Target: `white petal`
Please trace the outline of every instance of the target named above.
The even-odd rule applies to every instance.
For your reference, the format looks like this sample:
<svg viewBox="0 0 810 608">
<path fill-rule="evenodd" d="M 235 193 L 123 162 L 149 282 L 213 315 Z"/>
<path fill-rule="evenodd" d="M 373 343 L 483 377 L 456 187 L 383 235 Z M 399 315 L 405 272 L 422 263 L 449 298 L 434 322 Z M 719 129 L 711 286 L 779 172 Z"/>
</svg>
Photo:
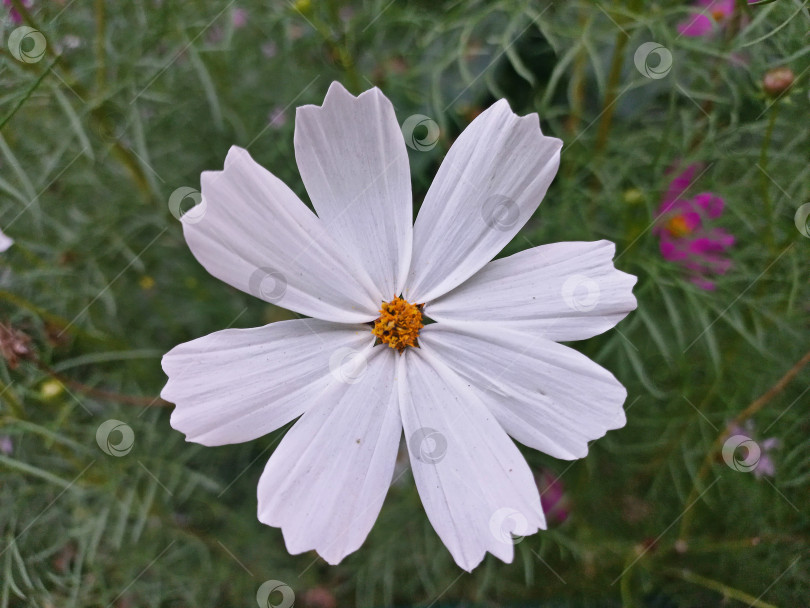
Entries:
<svg viewBox="0 0 810 608">
<path fill-rule="evenodd" d="M 460 286 L 426 306 L 425 313 L 436 321 L 491 323 L 555 341 L 581 340 L 600 334 L 614 326 L 636 307 L 636 300 L 631 291 L 637 277 L 616 270 L 612 262 L 616 245 L 605 240 L 594 242 L 565 242 L 539 246 L 490 263 Z"/>
<path fill-rule="evenodd" d="M 484 324 L 478 326 L 436 323 L 427 326 L 420 332 L 419 341 L 423 350 L 437 355 L 470 383 L 508 434 L 524 444 L 561 459 L 576 459 L 587 455 L 589 441 L 602 437 L 608 430 L 620 428 L 627 422 L 622 407 L 628 393 L 612 374 L 580 353 L 566 346 L 519 332 Z"/>
<path fill-rule="evenodd" d="M 244 149 L 231 147 L 222 172 L 204 172 L 201 177 L 202 201 L 199 211 L 187 213 L 182 217 L 185 237 L 194 255 L 211 274 L 236 288 L 293 311 L 320 319 L 342 322 L 362 322 L 374 320 L 380 304 L 370 295 L 373 289 L 364 273 L 342 253 L 321 222 L 285 184 L 254 161 Z"/>
<path fill-rule="evenodd" d="M 10 248 L 14 241 L 0 230 L 0 252 L 4 252 Z"/>
<path fill-rule="evenodd" d="M 223 330 L 178 346 L 163 357 L 162 366 L 169 379 L 161 394 L 162 398 L 177 405 L 171 416 L 171 426 L 186 435 L 187 440 L 211 446 L 243 442 L 260 437 L 282 426 L 319 402 L 329 385 L 339 384 L 353 353 L 359 352 L 373 342 L 368 326 L 338 324 L 312 319 L 301 319 L 274 323 L 260 328 Z"/>
<path fill-rule="evenodd" d="M 387 301 L 400 294 L 408 271 L 411 253 L 413 216 L 409 164 L 406 148 L 392 105 L 379 89 L 373 88 L 354 98 L 340 83 L 333 82 L 321 107 L 310 105 L 297 108 L 295 130 L 295 154 L 300 173 L 316 212 L 335 239 L 365 268 L 378 290 L 378 301 Z"/>
<path fill-rule="evenodd" d="M 508 563 L 513 559 L 513 543 L 510 532 L 523 537 L 546 527 L 537 488 L 530 469 L 519 451 L 474 392 L 438 357 L 422 349 L 408 349 L 399 360 L 400 409 L 415 482 L 430 522 L 460 567 L 470 572 L 480 563 L 487 550 Z"/>
<path fill-rule="evenodd" d="M 375 522 L 392 479 L 401 433 L 401 427 L 394 379 L 396 354 L 387 347 L 368 348 L 367 368 L 354 382 L 333 387 L 316 406 L 306 412 L 286 435 L 268 462 L 258 486 L 258 517 L 263 523 L 281 528 L 288 551 L 295 554 L 314 549 L 330 564 L 336 564 L 362 544 Z"/>
<path fill-rule="evenodd" d="M 537 114 L 520 117 L 512 113 L 506 100 L 501 100 L 477 117 L 456 140 L 443 162 L 425 198 L 414 227 L 413 259 L 405 291 L 407 300 L 414 302 L 428 302 L 456 287 L 491 260 L 515 235 L 536 210 L 556 173 L 559 163 L 560 140 L 542 135 Z"/>
</svg>

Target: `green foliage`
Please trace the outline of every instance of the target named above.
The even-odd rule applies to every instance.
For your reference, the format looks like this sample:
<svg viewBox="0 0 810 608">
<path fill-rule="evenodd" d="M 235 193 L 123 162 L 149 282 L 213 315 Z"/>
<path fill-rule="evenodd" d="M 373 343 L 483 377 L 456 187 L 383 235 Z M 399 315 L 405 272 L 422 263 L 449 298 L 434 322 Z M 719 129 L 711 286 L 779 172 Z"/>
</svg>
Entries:
<svg viewBox="0 0 810 608">
<path fill-rule="evenodd" d="M 669 2 L 372 1 L 342 6 L 335 2 L 62 2 L 33 1 L 27 22 L 44 34 L 49 49 L 39 62 L 21 63 L 4 47 L 0 65 L 0 228 L 17 241 L 0 259 L 0 321 L 29 334 L 35 358 L 0 367 L 0 434 L 13 445 L 0 461 L 0 606 L 251 606 L 263 580 L 285 581 L 303 599 L 306 590 L 323 585 L 345 605 L 685 606 L 714 605 L 798 606 L 810 596 L 807 555 L 810 428 L 806 414 L 808 370 L 804 370 L 752 413 L 759 439 L 779 437 L 775 478 L 757 477 L 727 468 L 716 447 L 728 424 L 799 361 L 808 345 L 808 240 L 795 228 L 794 213 L 810 199 L 807 3 L 788 0 L 738 7 L 740 18 L 710 37 L 681 37 L 676 25 L 694 13 L 687 3 Z M 520 113 L 539 112 L 544 132 L 564 139 L 561 171 L 537 214 L 503 254 L 548 242 L 606 238 L 617 242 L 617 267 L 637 275 L 639 308 L 613 331 L 574 346 L 612 371 L 628 387 L 627 426 L 593 443 L 588 458 L 570 464 L 524 449 L 529 464 L 557 472 L 572 504 L 568 520 L 519 543 L 511 566 L 490 557 L 470 575 L 461 573 L 430 527 L 408 474 L 392 487 L 375 528 L 361 549 L 333 568 L 313 554 L 288 556 L 280 532 L 256 521 L 256 485 L 264 463 L 283 432 L 243 445 L 207 449 L 188 443 L 168 425 L 169 411 L 156 398 L 164 382 L 159 356 L 176 344 L 226 327 L 250 327 L 291 316 L 214 280 L 195 262 L 167 202 L 179 186 L 198 187 L 200 171 L 220 168 L 229 145 L 242 145 L 307 201 L 294 161 L 292 138 L 295 106 L 320 102 L 332 79 L 358 92 L 376 84 L 392 99 L 400 121 L 415 113 L 430 116 L 442 129 L 438 146 L 428 151 L 409 150 L 417 206 L 447 148 L 476 112 L 502 96 Z M 697 189 L 719 193 L 727 204 L 720 224 L 736 236 L 732 270 L 717 279 L 717 290 L 702 291 L 660 255 L 651 224 L 677 161 L 707 163 Z M 134 430 L 135 447 L 123 457 L 108 456 L 96 444 L 96 428 L 109 418 L 125 422 Z M 634 51 L 645 41 L 656 41 L 673 53 L 672 71 L 662 78 L 645 78 L 634 65 Z M 766 70 L 787 64 L 798 77 L 791 92 L 775 101 L 765 96 L 760 83 Z M 19 25 L 7 20 L 2 31 L 4 42 Z M 243 28 L 233 19 L 237 7 L 248 15 Z"/>
</svg>

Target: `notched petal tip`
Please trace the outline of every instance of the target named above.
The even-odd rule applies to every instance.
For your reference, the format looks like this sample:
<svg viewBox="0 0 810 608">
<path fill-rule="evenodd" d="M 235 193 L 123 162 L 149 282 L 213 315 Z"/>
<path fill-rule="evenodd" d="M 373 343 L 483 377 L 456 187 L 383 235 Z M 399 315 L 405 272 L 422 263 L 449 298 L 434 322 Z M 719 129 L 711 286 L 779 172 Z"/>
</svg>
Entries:
<svg viewBox="0 0 810 608">
<path fill-rule="evenodd" d="M 339 81 L 333 81 L 329 87 L 323 101 L 320 105 L 316 104 L 304 104 L 295 108 L 296 121 L 310 113 L 319 113 L 327 110 L 329 106 L 347 100 L 356 100 L 356 97 L 351 94 Z"/>
<path fill-rule="evenodd" d="M 600 248 L 606 248 L 610 250 L 609 256 L 612 261 L 615 257 L 616 251 L 616 245 L 613 241 L 606 239 L 598 239 L 600 240 L 594 241 L 594 245 Z"/>
<path fill-rule="evenodd" d="M 309 112 L 328 110 L 330 106 L 340 103 L 361 101 L 370 97 L 373 97 L 391 104 L 391 102 L 379 88 L 375 86 L 368 89 L 356 96 L 354 95 L 338 81 L 332 81 L 321 105 L 313 104 L 307 104 L 296 107 L 296 117 L 300 114 L 304 115 Z"/>
<path fill-rule="evenodd" d="M 204 192 L 209 189 L 213 181 L 221 179 L 228 174 L 229 170 L 237 164 L 247 161 L 255 163 L 255 161 L 247 150 L 233 144 L 229 149 L 223 162 L 223 169 L 219 170 L 206 170 L 202 172 L 200 176 L 201 196 L 208 202 L 205 196 Z"/>
<path fill-rule="evenodd" d="M 633 291 L 638 282 L 638 277 L 634 275 L 620 271 L 616 271 L 630 278 L 628 285 L 630 292 L 630 297 L 632 298 L 632 302 L 628 302 L 628 313 L 637 310 L 638 306 L 638 299 Z"/>
<path fill-rule="evenodd" d="M 338 97 L 343 97 L 356 98 L 351 93 L 341 82 L 337 81 L 332 81 L 327 91 L 324 101 L 325 106 L 329 100 Z"/>
<path fill-rule="evenodd" d="M 596 242 L 601 246 L 610 248 L 609 257 L 613 271 L 618 277 L 620 277 L 627 282 L 627 288 L 630 290 L 632 299 L 632 304 L 629 303 L 628 313 L 638 308 L 638 302 L 636 296 L 632 293 L 633 289 L 638 283 L 638 276 L 628 273 L 617 268 L 615 264 L 616 256 L 616 244 L 612 241 L 605 239 L 603 239 Z"/>
<path fill-rule="evenodd" d="M 232 145 L 229 149 L 224 162 L 224 169 L 228 169 L 229 166 L 235 161 L 244 160 L 248 159 L 253 160 L 249 152 L 245 149 L 236 145 Z"/>
<path fill-rule="evenodd" d="M 361 104 L 366 100 L 373 99 L 393 109 L 393 105 L 386 95 L 376 86 L 370 88 L 355 96 L 338 81 L 332 81 L 321 105 L 313 104 L 305 104 L 296 108 L 296 121 L 301 117 L 305 117 L 311 113 L 319 113 L 333 111 L 340 111 L 342 104 Z"/>
<path fill-rule="evenodd" d="M 494 103 L 477 117 L 473 121 L 478 120 L 484 115 L 491 111 L 494 113 L 508 113 L 515 122 L 530 128 L 534 128 L 553 149 L 553 153 L 558 153 L 563 146 L 563 141 L 556 137 L 545 135 L 542 130 L 539 114 L 534 112 L 521 116 L 512 110 L 511 106 L 506 98 L 502 98 Z"/>
<path fill-rule="evenodd" d="M 623 406 L 624 401 L 621 406 L 617 410 L 615 419 L 613 425 L 606 430 L 615 430 L 620 429 L 626 426 L 627 420 L 626 413 Z"/>
</svg>

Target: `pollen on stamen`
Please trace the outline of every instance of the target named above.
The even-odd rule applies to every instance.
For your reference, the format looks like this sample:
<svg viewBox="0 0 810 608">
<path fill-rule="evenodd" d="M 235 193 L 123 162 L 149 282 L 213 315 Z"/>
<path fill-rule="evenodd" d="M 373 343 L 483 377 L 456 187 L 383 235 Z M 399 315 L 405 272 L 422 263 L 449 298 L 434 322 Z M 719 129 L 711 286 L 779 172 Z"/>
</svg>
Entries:
<svg viewBox="0 0 810 608">
<path fill-rule="evenodd" d="M 418 347 L 418 332 L 424 325 L 422 321 L 422 311 L 424 304 L 412 304 L 400 297 L 396 297 L 389 302 L 383 302 L 380 311 L 380 317 L 375 321 L 372 333 L 378 338 L 380 342 L 396 349 L 401 353 L 407 347 Z"/>
<path fill-rule="evenodd" d="M 686 235 L 690 233 L 691 229 L 686 219 L 683 215 L 676 215 L 668 220 L 665 227 L 668 232 L 674 237 L 678 238 Z"/>
</svg>

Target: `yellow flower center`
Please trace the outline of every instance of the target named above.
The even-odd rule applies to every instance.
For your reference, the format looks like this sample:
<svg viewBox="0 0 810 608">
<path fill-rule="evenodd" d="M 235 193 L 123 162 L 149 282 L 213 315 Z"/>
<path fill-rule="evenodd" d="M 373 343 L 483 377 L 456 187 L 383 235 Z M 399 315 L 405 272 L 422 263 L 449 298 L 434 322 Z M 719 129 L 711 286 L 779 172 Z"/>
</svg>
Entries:
<svg viewBox="0 0 810 608">
<path fill-rule="evenodd" d="M 716 9 L 711 12 L 712 16 L 716 22 L 719 22 L 723 20 L 726 16 L 725 12 L 720 9 Z"/>
<path fill-rule="evenodd" d="M 422 314 L 423 304 L 414 305 L 400 297 L 396 297 L 389 302 L 381 304 L 380 316 L 375 322 L 372 332 L 380 341 L 397 350 L 401 353 L 407 346 L 418 347 L 417 341 L 419 330 L 423 327 Z"/>
<path fill-rule="evenodd" d="M 676 238 L 684 236 L 691 232 L 690 228 L 684 216 L 682 215 L 677 215 L 668 220 L 666 224 L 666 228 L 669 233 Z"/>
</svg>

